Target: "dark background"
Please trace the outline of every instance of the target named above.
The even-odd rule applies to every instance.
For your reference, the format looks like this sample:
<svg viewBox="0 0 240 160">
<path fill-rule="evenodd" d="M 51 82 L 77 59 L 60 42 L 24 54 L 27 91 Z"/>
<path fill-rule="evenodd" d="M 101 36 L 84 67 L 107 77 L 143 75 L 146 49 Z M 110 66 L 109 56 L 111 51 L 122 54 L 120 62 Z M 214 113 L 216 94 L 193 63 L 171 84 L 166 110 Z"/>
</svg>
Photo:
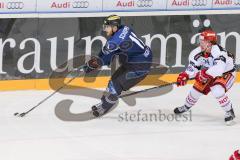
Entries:
<svg viewBox="0 0 240 160">
<path fill-rule="evenodd" d="M 52 71 L 50 64 L 50 42 L 46 40 L 57 36 L 57 63 L 59 65 L 67 61 L 67 47 L 68 49 L 67 41 L 63 39 L 65 38 L 74 36 L 75 40 L 74 45 L 74 55 L 84 55 L 86 46 L 85 41 L 80 38 L 89 36 L 94 37 L 101 35 L 102 24 L 103 18 L 87 18 L 30 18 L 8 19 L 0 19 L 0 37 L 3 41 L 7 38 L 13 38 L 17 42 L 16 47 L 12 49 L 7 44 L 5 47 L 3 53 L 3 71 L 7 72 L 7 74 L 0 74 L 0 79 L 11 79 L 34 78 L 45 78 L 49 77 Z M 190 40 L 193 35 L 197 33 L 203 28 L 204 28 L 203 23 L 205 19 L 209 19 L 211 22 L 211 26 L 217 33 L 226 32 L 227 35 L 230 32 L 235 32 L 240 33 L 240 15 L 198 15 L 190 16 L 188 15 L 184 16 L 180 15 L 178 16 L 157 16 L 135 17 L 122 17 L 123 24 L 125 24 L 133 28 L 138 36 L 140 37 L 144 35 L 151 34 L 149 35 L 161 34 L 166 37 L 170 34 L 174 34 L 175 33 L 180 35 L 182 39 L 182 64 L 187 65 L 188 61 L 188 55 L 196 46 L 191 44 Z M 37 73 L 33 72 L 29 74 L 20 73 L 17 68 L 17 62 L 19 58 L 26 53 L 33 51 L 33 44 L 29 43 L 24 50 L 19 50 L 19 45 L 25 38 L 37 38 L 41 45 L 41 62 L 40 67 L 45 73 Z M 172 67 L 176 61 L 176 43 L 175 39 L 170 39 L 167 44 L 167 55 L 166 62 L 169 67 L 167 73 L 177 73 L 180 71 L 184 70 L 184 67 Z M 151 47 L 154 54 L 154 63 L 159 63 L 160 49 L 160 40 L 154 40 Z M 235 38 L 228 38 L 226 48 L 231 52 L 236 54 L 236 44 L 237 46 Z M 92 55 L 97 55 L 102 46 L 101 42 L 93 42 L 92 51 Z M 25 68 L 31 68 L 33 64 L 33 57 L 29 57 L 24 64 Z M 200 23 L 200 27 L 193 27 L 193 21 L 197 19 Z M 159 73 L 160 69 L 153 66 L 153 74 Z M 108 75 L 111 73 L 107 70 L 100 75 Z"/>
</svg>

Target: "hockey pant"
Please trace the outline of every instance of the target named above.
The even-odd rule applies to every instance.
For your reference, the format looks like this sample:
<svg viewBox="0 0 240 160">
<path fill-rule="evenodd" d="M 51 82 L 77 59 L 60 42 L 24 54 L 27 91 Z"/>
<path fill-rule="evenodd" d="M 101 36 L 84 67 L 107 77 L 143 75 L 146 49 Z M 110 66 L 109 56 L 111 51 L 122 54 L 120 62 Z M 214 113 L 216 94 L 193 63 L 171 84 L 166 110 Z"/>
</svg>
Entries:
<svg viewBox="0 0 240 160">
<path fill-rule="evenodd" d="M 119 95 L 121 95 L 122 91 L 126 91 L 128 90 L 137 84 L 145 78 L 149 72 L 150 71 L 151 63 L 132 63 L 130 64 L 126 64 L 121 66 L 115 71 L 110 80 L 108 84 L 108 86 L 105 93 L 103 95 L 101 99 L 103 109 L 108 110 L 115 105 L 118 100 Z"/>
<path fill-rule="evenodd" d="M 223 109 L 224 111 L 228 111 L 231 110 L 232 106 L 232 104 L 227 95 L 226 94 L 227 91 L 231 88 L 234 83 L 236 77 L 236 73 L 234 72 L 225 74 L 221 77 L 216 78 L 209 84 L 201 84 L 197 82 L 196 81 L 193 87 L 190 91 L 187 97 L 186 96 L 185 104 L 187 107 L 191 107 L 196 104 L 196 103 L 202 95 L 207 95 L 210 91 L 217 100 L 219 104 Z"/>
</svg>

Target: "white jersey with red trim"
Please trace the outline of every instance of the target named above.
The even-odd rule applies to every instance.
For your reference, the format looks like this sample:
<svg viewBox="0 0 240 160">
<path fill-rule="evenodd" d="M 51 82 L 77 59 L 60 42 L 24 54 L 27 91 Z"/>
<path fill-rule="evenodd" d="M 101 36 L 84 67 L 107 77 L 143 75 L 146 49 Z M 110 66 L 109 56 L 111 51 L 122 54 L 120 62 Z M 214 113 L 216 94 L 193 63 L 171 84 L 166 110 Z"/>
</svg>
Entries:
<svg viewBox="0 0 240 160">
<path fill-rule="evenodd" d="M 233 56 L 219 45 L 213 45 L 211 51 L 211 55 L 206 58 L 204 57 L 203 52 L 202 52 L 200 47 L 199 47 L 192 52 L 189 56 L 189 64 L 185 72 L 189 75 L 189 78 L 192 78 L 196 76 L 197 72 L 202 69 L 204 68 L 208 68 L 207 69 L 206 73 L 210 75 L 215 78 L 215 77 L 222 76 L 224 72 L 225 73 L 230 71 L 234 71 L 235 69 L 234 59 Z"/>
</svg>

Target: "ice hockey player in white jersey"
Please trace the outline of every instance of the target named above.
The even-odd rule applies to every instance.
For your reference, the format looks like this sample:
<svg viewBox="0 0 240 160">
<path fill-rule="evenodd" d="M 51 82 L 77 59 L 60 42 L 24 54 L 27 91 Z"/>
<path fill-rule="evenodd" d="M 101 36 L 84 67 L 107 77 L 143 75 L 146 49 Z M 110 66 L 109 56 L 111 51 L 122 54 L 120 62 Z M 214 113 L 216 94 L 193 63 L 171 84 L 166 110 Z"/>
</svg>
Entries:
<svg viewBox="0 0 240 160">
<path fill-rule="evenodd" d="M 202 95 L 208 95 L 209 92 L 211 92 L 218 102 L 221 107 L 225 112 L 225 121 L 227 125 L 231 125 L 235 116 L 232 106 L 232 104 L 226 93 L 230 89 L 234 83 L 235 79 L 235 71 L 234 56 L 230 53 L 221 47 L 217 42 L 217 36 L 215 32 L 211 29 L 207 29 L 199 34 L 199 47 L 197 48 L 197 52 L 192 52 L 189 56 L 189 64 L 187 68 L 184 72 L 180 73 L 177 79 L 177 86 L 184 86 L 189 78 L 195 78 L 195 82 L 192 88 L 186 98 L 185 103 L 183 106 L 175 108 L 174 111 L 175 114 L 180 114 L 185 112 L 192 108 Z"/>
</svg>

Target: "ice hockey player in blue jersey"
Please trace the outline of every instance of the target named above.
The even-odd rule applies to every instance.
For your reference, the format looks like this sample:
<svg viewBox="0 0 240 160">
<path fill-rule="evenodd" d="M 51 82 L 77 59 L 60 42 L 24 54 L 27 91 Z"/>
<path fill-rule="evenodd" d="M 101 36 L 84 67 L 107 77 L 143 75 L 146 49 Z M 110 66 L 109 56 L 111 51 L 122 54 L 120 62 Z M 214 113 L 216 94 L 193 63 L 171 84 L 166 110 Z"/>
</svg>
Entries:
<svg viewBox="0 0 240 160">
<path fill-rule="evenodd" d="M 137 84 L 145 78 L 150 71 L 152 60 L 152 53 L 151 49 L 142 42 L 136 35 L 130 27 L 126 26 L 121 24 L 121 18 L 116 15 L 110 15 L 104 19 L 103 30 L 106 34 L 108 38 L 106 43 L 98 55 L 98 57 L 91 58 L 85 65 L 84 68 L 85 73 L 88 73 L 99 68 L 104 65 L 110 65 L 112 59 L 115 55 L 119 55 L 120 66 L 114 73 L 109 81 L 108 86 L 102 97 L 100 103 L 92 107 L 93 115 L 96 117 L 102 116 L 110 110 L 118 100 L 119 96 L 121 95 L 122 91 L 126 91 Z"/>
</svg>

